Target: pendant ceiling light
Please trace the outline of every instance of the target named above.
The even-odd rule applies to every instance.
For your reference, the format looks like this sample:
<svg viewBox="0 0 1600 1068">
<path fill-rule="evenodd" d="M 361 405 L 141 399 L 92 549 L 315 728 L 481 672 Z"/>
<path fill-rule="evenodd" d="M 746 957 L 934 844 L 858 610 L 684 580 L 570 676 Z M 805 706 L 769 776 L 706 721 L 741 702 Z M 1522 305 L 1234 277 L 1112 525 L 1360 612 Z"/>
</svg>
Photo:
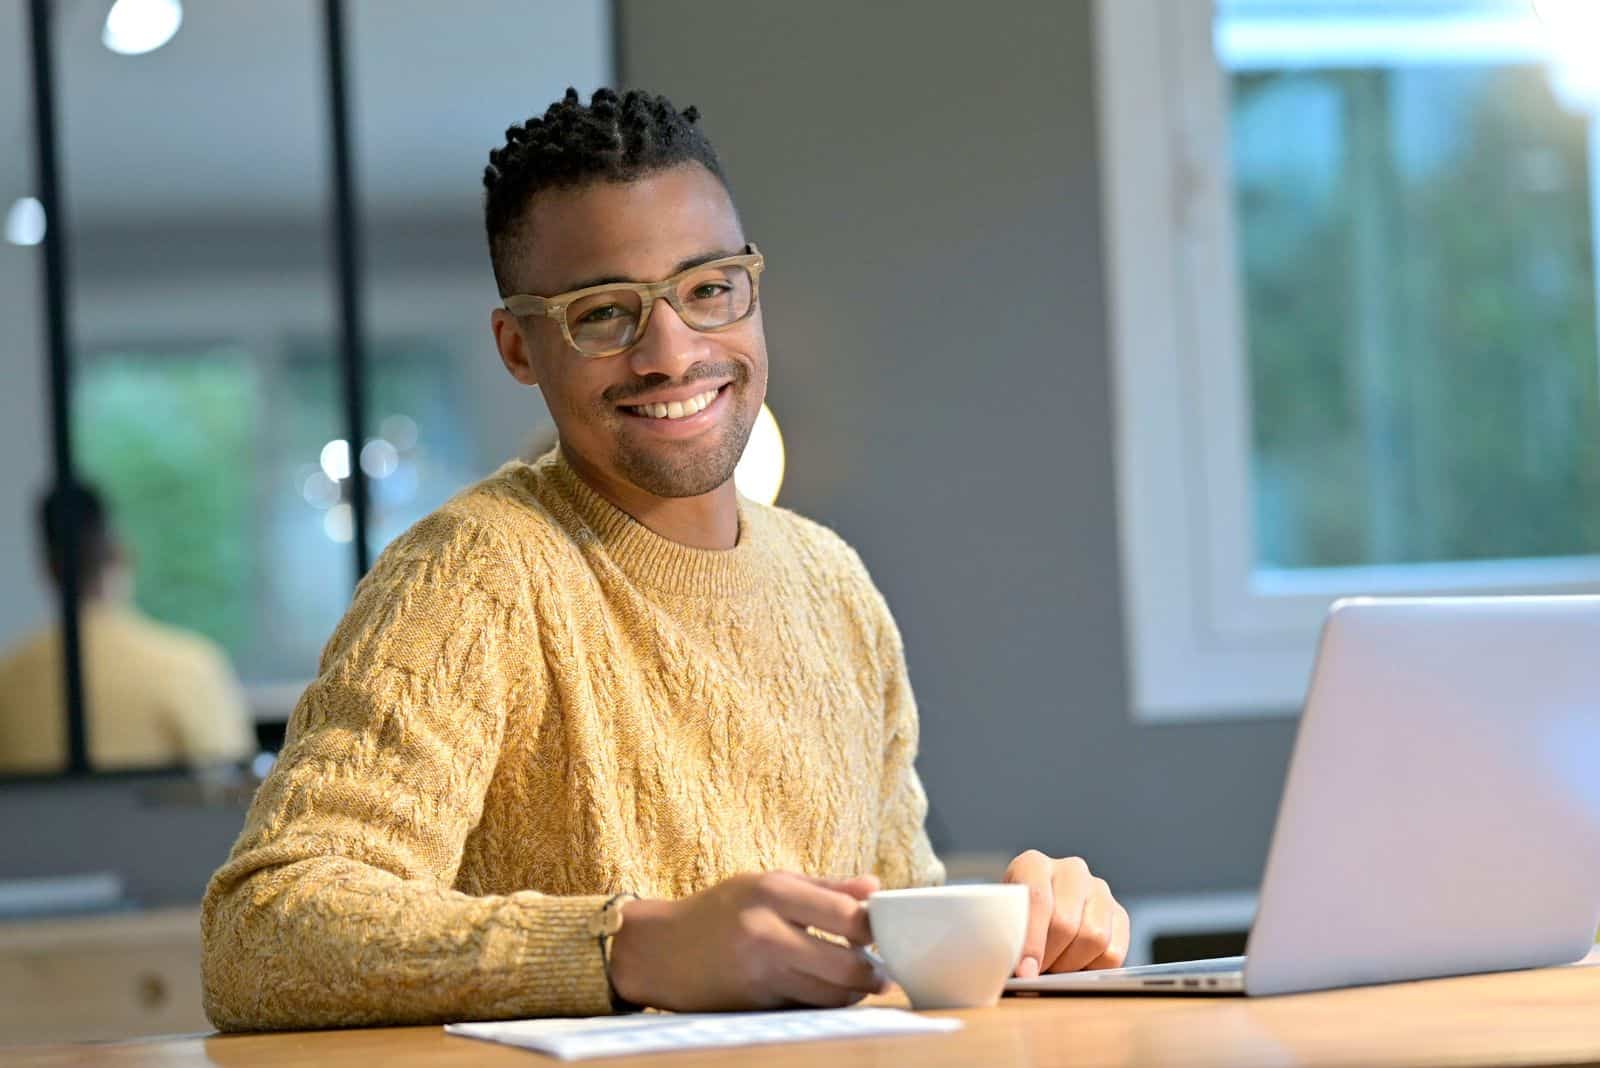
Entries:
<svg viewBox="0 0 1600 1068">
<path fill-rule="evenodd" d="M 154 51 L 169 42 L 181 26 L 183 15 L 181 0 L 116 0 L 108 13 L 102 33 L 102 43 L 113 52 L 126 55 L 137 55 Z"/>
</svg>

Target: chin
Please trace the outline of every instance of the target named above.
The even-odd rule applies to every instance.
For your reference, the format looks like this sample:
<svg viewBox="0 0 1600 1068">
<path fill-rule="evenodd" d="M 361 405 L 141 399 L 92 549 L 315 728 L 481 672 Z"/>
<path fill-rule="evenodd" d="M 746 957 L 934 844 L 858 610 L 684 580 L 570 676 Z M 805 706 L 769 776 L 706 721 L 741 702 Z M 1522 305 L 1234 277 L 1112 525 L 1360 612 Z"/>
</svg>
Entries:
<svg viewBox="0 0 1600 1068">
<path fill-rule="evenodd" d="M 664 463 L 653 461 L 640 462 L 640 458 L 629 457 L 618 464 L 619 471 L 627 480 L 638 488 L 656 497 L 677 499 L 700 496 L 717 490 L 733 477 L 733 465 L 724 462 L 720 456 L 715 458 L 696 458 L 686 463 Z"/>
<path fill-rule="evenodd" d="M 642 449 L 629 442 L 619 442 L 615 455 L 614 465 L 619 474 L 639 489 L 661 498 L 683 498 L 700 496 L 715 491 L 731 480 L 750 433 L 748 428 L 731 427 L 716 441 L 687 443 L 693 447 L 680 450 L 658 444 Z"/>
</svg>

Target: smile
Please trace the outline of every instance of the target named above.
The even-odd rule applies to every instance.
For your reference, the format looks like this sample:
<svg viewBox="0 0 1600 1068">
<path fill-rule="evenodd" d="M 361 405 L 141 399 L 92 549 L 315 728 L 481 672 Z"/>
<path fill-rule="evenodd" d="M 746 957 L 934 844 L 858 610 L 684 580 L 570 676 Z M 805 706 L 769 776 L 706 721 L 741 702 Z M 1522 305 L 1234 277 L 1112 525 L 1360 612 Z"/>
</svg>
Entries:
<svg viewBox="0 0 1600 1068">
<path fill-rule="evenodd" d="M 713 389 L 681 401 L 633 406 L 623 406 L 629 413 L 650 418 L 675 420 L 694 415 L 708 407 L 717 397 L 719 390 Z"/>
<path fill-rule="evenodd" d="M 678 401 L 621 406 L 617 409 L 628 423 L 655 438 L 678 441 L 696 437 L 721 422 L 732 401 L 732 383 Z"/>
</svg>

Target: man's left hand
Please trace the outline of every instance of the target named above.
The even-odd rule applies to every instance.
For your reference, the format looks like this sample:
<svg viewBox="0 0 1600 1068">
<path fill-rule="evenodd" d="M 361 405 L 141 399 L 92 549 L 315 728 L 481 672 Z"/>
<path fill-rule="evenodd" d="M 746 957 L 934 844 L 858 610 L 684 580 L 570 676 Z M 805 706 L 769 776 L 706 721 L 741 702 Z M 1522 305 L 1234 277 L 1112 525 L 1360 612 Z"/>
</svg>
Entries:
<svg viewBox="0 0 1600 1068">
<path fill-rule="evenodd" d="M 1021 959 L 1016 972 L 1017 978 L 1032 978 L 1044 973 L 1120 967 L 1127 956 L 1130 937 L 1129 914 L 1113 897 L 1106 881 L 1095 876 L 1081 858 L 1054 859 L 1036 850 L 1028 850 L 1010 863 L 1003 882 L 1025 884 L 1029 889 L 1029 921 Z"/>
</svg>

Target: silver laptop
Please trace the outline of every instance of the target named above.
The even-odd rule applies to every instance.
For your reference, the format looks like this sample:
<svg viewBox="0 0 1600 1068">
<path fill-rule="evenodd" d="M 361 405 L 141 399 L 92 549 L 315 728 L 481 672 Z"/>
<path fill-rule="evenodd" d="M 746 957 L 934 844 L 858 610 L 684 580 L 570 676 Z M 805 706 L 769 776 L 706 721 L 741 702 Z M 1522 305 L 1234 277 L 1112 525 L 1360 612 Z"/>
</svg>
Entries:
<svg viewBox="0 0 1600 1068">
<path fill-rule="evenodd" d="M 1559 597 L 1360 599 L 1336 602 L 1325 623 L 1244 957 L 1057 975 L 1007 982 L 1007 992 L 1267 995 L 1574 962 L 1592 949 L 1600 919 L 1600 596 Z"/>
</svg>

